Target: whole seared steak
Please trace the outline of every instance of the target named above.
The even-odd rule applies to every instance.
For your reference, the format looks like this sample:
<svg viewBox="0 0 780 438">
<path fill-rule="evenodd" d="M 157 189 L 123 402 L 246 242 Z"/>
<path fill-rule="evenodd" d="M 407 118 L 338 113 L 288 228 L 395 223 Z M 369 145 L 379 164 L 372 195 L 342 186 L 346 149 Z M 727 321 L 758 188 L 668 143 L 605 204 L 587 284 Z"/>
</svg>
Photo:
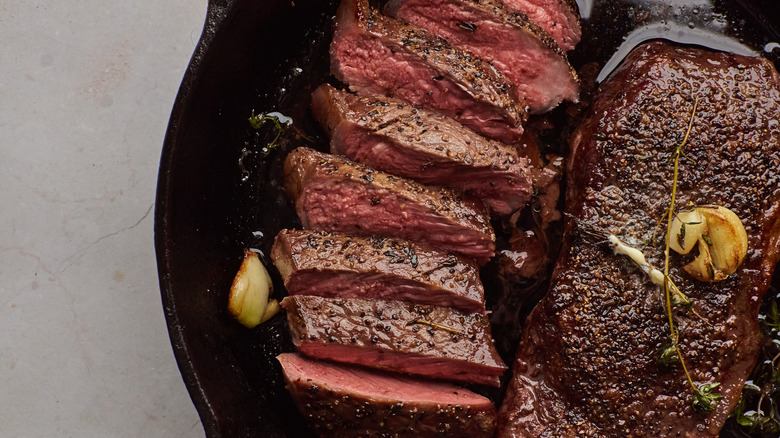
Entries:
<svg viewBox="0 0 780 438">
<path fill-rule="evenodd" d="M 304 227 L 322 231 L 333 231 L 366 236 L 377 235 L 421 242 L 470 257 L 483 265 L 494 255 L 495 237 L 486 207 L 481 201 L 448 188 L 424 185 L 369 168 L 342 157 L 321 153 L 309 148 L 298 148 L 290 153 L 285 162 L 285 187 Z"/>
<path fill-rule="evenodd" d="M 780 79 L 768 60 L 652 42 L 634 50 L 601 89 L 590 114 L 571 138 L 565 238 L 549 291 L 529 316 L 514 368 L 514 376 L 500 412 L 499 437 L 663 436 L 716 437 L 739 397 L 760 349 L 757 311 L 780 255 Z M 669 206 L 673 179 L 673 153 L 683 140 L 697 98 L 698 102 L 690 136 L 680 161 L 677 210 L 691 204 L 718 204 L 733 210 L 744 223 L 748 237 L 748 254 L 736 273 L 717 283 L 697 282 L 681 268 L 692 256 L 671 255 L 669 276 L 692 301 L 692 308 L 674 307 L 680 350 L 694 385 L 719 384 L 714 390 L 723 396 L 708 414 L 692 407 L 694 392 L 680 366 L 661 365 L 660 354 L 671 344 L 664 291 L 626 257 L 614 254 L 594 234 L 609 233 L 642 250 L 651 264 L 663 270 L 665 226 L 655 227 Z"/>
<path fill-rule="evenodd" d="M 519 155 L 516 148 L 482 137 L 454 120 L 436 113 L 416 108 L 402 101 L 381 96 L 360 97 L 324 84 L 313 93 L 312 108 L 314 115 L 331 137 L 331 153 L 344 155 L 353 160 L 394 175 L 410 178 L 423 183 L 447 186 L 470 192 L 483 200 L 495 214 L 508 214 L 524 206 L 532 195 L 531 176 L 528 159 Z"/>
<path fill-rule="evenodd" d="M 467 313 L 454 309 L 388 300 L 346 299 L 296 295 L 286 297 L 281 304 L 287 311 L 287 317 L 294 344 L 299 351 L 307 356 L 440 379 L 499 386 L 499 379 L 506 369 L 494 346 L 488 318 L 480 313 Z"/>
<path fill-rule="evenodd" d="M 446 41 L 422 30 L 381 14 L 369 6 L 368 0 L 343 0 L 337 12 L 334 35 L 330 50 L 332 74 L 349 85 L 352 90 L 367 94 L 386 94 L 435 111 L 455 119 L 483 135 L 509 143 L 518 141 L 523 131 L 522 124 L 527 117 L 524 98 L 493 66 L 470 53 L 453 47 Z"/>
<path fill-rule="evenodd" d="M 456 308 L 469 312 L 485 313 L 484 291 L 476 264 L 469 259 L 424 245 L 401 240 L 376 237 L 361 237 L 305 230 L 282 230 L 276 237 L 271 254 L 274 263 L 282 276 L 287 291 L 293 295 L 311 295 L 335 298 L 374 298 L 398 300 Z"/>
<path fill-rule="evenodd" d="M 526 15 L 508 10 L 500 0 L 391 0 L 385 9 L 387 13 L 444 38 L 456 46 L 461 47 L 490 62 L 512 83 L 525 98 L 530 113 L 537 114 L 547 112 L 565 100 L 578 102 L 579 84 L 577 75 L 566 56 L 549 34 L 537 25 Z"/>
<path fill-rule="evenodd" d="M 351 437 L 410 437 L 461 436 L 489 438 L 493 436 L 496 424 L 496 412 L 493 403 L 488 399 L 466 389 L 449 384 L 366 370 L 356 367 L 312 360 L 296 354 L 286 353 L 278 356 L 287 386 L 296 404 L 312 428 L 322 437 L 346 438 Z"/>
</svg>

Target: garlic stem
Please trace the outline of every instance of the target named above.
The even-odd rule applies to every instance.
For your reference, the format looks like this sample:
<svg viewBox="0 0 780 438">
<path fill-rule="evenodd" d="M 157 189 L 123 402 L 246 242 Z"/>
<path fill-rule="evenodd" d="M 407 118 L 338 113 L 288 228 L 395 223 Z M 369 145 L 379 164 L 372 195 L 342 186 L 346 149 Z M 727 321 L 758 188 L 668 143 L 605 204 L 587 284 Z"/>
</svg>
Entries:
<svg viewBox="0 0 780 438">
<path fill-rule="evenodd" d="M 641 270 L 647 274 L 652 282 L 657 285 L 664 285 L 664 273 L 655 268 L 647 262 L 643 253 L 639 250 L 626 244 L 614 235 L 609 235 L 608 240 L 615 254 L 623 255 L 629 257 L 633 262 L 639 266 Z"/>
</svg>

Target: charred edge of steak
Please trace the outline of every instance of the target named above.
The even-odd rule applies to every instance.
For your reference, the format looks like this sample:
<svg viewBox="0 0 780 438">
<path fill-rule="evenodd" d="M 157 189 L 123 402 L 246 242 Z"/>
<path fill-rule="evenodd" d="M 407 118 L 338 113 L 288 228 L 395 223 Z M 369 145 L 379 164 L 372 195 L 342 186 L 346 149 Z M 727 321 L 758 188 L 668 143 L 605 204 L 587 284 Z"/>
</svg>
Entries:
<svg viewBox="0 0 780 438">
<path fill-rule="evenodd" d="M 367 31 L 390 38 L 409 50 L 420 55 L 430 62 L 442 66 L 443 71 L 452 75 L 463 83 L 471 85 L 475 91 L 480 92 L 480 98 L 488 101 L 497 106 L 518 112 L 517 119 L 523 122 L 528 118 L 517 102 L 522 100 L 522 96 L 518 95 L 513 86 L 506 81 L 502 74 L 494 69 L 490 64 L 469 52 L 454 47 L 445 40 L 416 27 L 404 24 L 399 21 L 381 14 L 373 8 L 368 7 L 368 0 L 344 0 L 348 2 L 354 1 L 367 17 L 365 21 L 357 23 L 364 25 Z"/>
<path fill-rule="evenodd" d="M 287 387 L 296 405 L 314 431 L 321 437 L 370 436 L 419 437 L 449 436 L 492 437 L 496 426 L 496 410 L 490 400 L 466 389 L 452 385 L 367 370 L 355 367 L 312 360 L 296 354 L 286 353 L 277 357 L 282 367 Z"/>
<path fill-rule="evenodd" d="M 529 18 L 527 14 L 508 9 L 506 5 L 500 1 L 490 0 L 457 0 L 457 2 L 474 8 L 487 13 L 489 16 L 493 16 L 499 22 L 505 22 L 510 24 L 531 34 L 535 37 L 539 39 L 542 44 L 568 62 L 567 55 L 560 48 L 556 41 L 551 37 L 549 33 Z M 390 0 L 385 7 L 384 12 L 389 15 L 394 17 L 398 14 L 398 10 L 407 0 Z M 469 25 L 477 27 L 477 24 L 464 23 L 461 27 L 465 26 L 467 31 Z M 572 73 L 576 76 L 576 71 L 571 67 Z"/>
<path fill-rule="evenodd" d="M 551 36 L 524 13 L 510 11 L 501 1 L 487 0 L 462 0 L 433 2 L 422 0 L 391 0 L 386 9 L 390 13 L 439 35 L 474 52 L 478 56 L 488 59 L 525 95 L 531 113 L 547 112 L 563 100 L 578 102 L 579 80 L 576 70 L 571 66 L 565 53 Z M 511 26 L 514 30 L 510 36 L 503 30 L 484 31 L 478 26 L 464 27 L 463 22 L 453 23 L 454 19 L 468 17 L 481 23 L 489 22 Z M 513 53 L 493 41 L 513 38 L 524 46 Z M 444 12 L 442 5 L 458 8 L 452 17 L 452 11 Z M 544 62 L 527 58 L 533 52 L 537 58 L 543 58 Z M 490 42 L 486 46 L 485 37 Z"/>
<path fill-rule="evenodd" d="M 392 238 L 350 236 L 338 233 L 298 230 L 282 230 L 276 237 L 270 256 L 281 274 L 288 292 L 294 295 L 312 295 L 334 298 L 372 298 L 402 300 L 411 302 L 457 308 L 469 312 L 485 313 L 484 293 L 477 266 L 472 260 L 423 245 Z"/>
<path fill-rule="evenodd" d="M 569 8 L 573 15 L 577 17 L 579 19 L 581 15 L 580 16 L 580 11 L 577 3 L 576 0 L 563 0 L 562 2 Z"/>
<path fill-rule="evenodd" d="M 451 250 L 475 259 L 482 265 L 495 254 L 495 236 L 486 207 L 481 201 L 456 191 L 442 187 L 428 186 L 372 169 L 341 157 L 321 153 L 312 149 L 301 147 L 291 152 L 285 162 L 285 183 L 287 191 L 305 228 L 369 235 L 376 234 L 423 242 L 447 250 Z"/>
<path fill-rule="evenodd" d="M 331 152 L 345 155 L 380 170 L 426 183 L 448 186 L 472 193 L 480 197 L 496 214 L 509 214 L 525 205 L 532 195 L 530 160 L 519 155 L 517 149 L 500 142 L 486 139 L 452 119 L 426 110 L 416 108 L 402 101 L 382 96 L 360 97 L 325 84 L 313 92 L 312 107 L 314 115 L 331 136 Z"/>
<path fill-rule="evenodd" d="M 513 85 L 508 82 L 492 65 L 471 53 L 454 47 L 444 40 L 414 26 L 407 25 L 395 19 L 383 15 L 368 5 L 368 0 L 342 0 L 336 18 L 334 34 L 334 43 L 338 40 L 342 32 L 348 32 L 351 26 L 355 26 L 384 41 L 394 51 L 402 51 L 413 54 L 439 70 L 442 75 L 452 77 L 456 83 L 461 85 L 476 101 L 484 101 L 505 111 L 508 118 L 516 124 L 523 124 L 527 119 L 528 115 L 525 109 L 524 99 Z M 334 74 L 344 81 L 336 67 Z"/>
<path fill-rule="evenodd" d="M 581 38 L 581 28 L 579 8 L 575 0 L 552 0 L 557 5 L 551 6 L 549 2 L 529 0 L 504 0 L 506 7 L 525 14 L 549 33 L 557 42 L 559 47 L 565 51 L 573 50 Z"/>
<path fill-rule="evenodd" d="M 299 351 L 307 356 L 440 379 L 499 386 L 499 379 L 506 368 L 493 345 L 488 318 L 484 314 L 466 313 L 455 309 L 386 300 L 334 299 L 310 296 L 288 296 L 281 303 L 286 310 L 293 341 Z"/>
<path fill-rule="evenodd" d="M 467 166 L 494 166 L 506 171 L 517 162 L 528 161 L 519 155 L 516 148 L 484 137 L 454 120 L 435 112 L 415 107 L 404 101 L 385 96 L 357 96 L 326 84 L 319 87 L 313 94 L 312 110 L 315 116 L 324 130 L 331 134 L 342 123 L 353 123 L 397 141 L 403 140 L 408 143 L 418 143 L 424 139 L 432 144 L 411 144 L 416 149 L 424 149 L 426 153 L 441 159 L 460 161 Z M 424 134 L 432 134 L 438 136 L 438 142 L 428 138 Z"/>
</svg>

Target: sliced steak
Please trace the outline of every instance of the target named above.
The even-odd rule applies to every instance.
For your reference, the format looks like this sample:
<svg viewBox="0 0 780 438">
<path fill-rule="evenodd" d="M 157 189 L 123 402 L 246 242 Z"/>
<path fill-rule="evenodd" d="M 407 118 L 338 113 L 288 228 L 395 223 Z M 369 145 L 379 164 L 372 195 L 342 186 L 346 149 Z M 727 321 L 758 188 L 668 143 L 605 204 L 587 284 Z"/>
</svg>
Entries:
<svg viewBox="0 0 780 438">
<path fill-rule="evenodd" d="M 308 148 L 298 148 L 289 154 L 285 163 L 285 183 L 288 195 L 294 204 L 304 228 L 325 231 L 333 231 L 359 235 L 378 235 L 425 243 L 475 259 L 481 264 L 485 263 L 494 255 L 495 238 L 486 207 L 479 200 L 447 188 L 423 185 L 407 179 L 396 177 L 350 161 L 345 158 L 321 153 Z"/>
<path fill-rule="evenodd" d="M 448 384 L 371 371 L 355 367 L 340 365 L 309 359 L 296 354 L 286 353 L 277 357 L 282 367 L 287 387 L 296 405 L 314 431 L 321 437 L 345 438 L 352 437 L 430 437 L 447 436 L 492 438 L 496 425 L 496 410 L 490 400 L 466 389 Z"/>
<path fill-rule="evenodd" d="M 780 77 L 768 60 L 652 42 L 635 49 L 602 87 L 587 118 L 572 137 L 568 167 L 566 235 L 548 293 L 529 316 L 514 368 L 514 375 L 500 413 L 500 437 L 651 436 L 716 436 L 740 397 L 741 388 L 756 362 L 761 340 L 757 320 L 758 308 L 769 285 L 780 253 Z M 680 160 L 677 209 L 693 204 L 720 204 L 734 211 L 746 227 L 749 244 L 746 258 L 735 274 L 715 284 L 696 281 L 682 269 L 692 255 L 670 257 L 670 277 L 692 301 L 692 311 L 674 307 L 680 350 L 695 385 L 720 383 L 715 390 L 723 396 L 710 414 L 692 408 L 693 391 L 680 366 L 661 366 L 659 358 L 670 337 L 664 292 L 624 256 L 614 255 L 593 233 L 611 233 L 643 251 L 651 265 L 664 269 L 664 227 L 656 231 L 656 224 L 668 208 L 673 180 L 673 152 L 682 141 L 697 97 L 698 105 L 684 156 Z"/>
<path fill-rule="evenodd" d="M 295 346 L 307 356 L 440 379 L 499 386 L 499 379 L 506 368 L 494 346 L 487 317 L 480 313 L 468 313 L 453 309 L 387 300 L 345 299 L 295 295 L 286 297 L 281 304 L 286 309 L 289 326 Z"/>
<path fill-rule="evenodd" d="M 290 294 L 348 298 L 379 298 L 458 308 L 468 312 L 485 313 L 484 291 L 476 264 L 470 259 L 423 245 L 401 240 L 375 237 L 360 237 L 304 230 L 283 230 L 276 236 L 271 256 L 284 281 L 285 287 Z"/>
<path fill-rule="evenodd" d="M 337 13 L 334 36 L 330 49 L 332 73 L 340 80 L 349 84 L 351 89 L 366 94 L 386 94 L 441 113 L 455 119 L 483 135 L 506 142 L 516 142 L 522 133 L 522 123 L 526 120 L 525 102 L 518 90 L 508 82 L 488 63 L 465 51 L 454 48 L 448 43 L 415 27 L 403 24 L 399 21 L 382 15 L 368 5 L 368 0 L 343 0 Z"/>
<path fill-rule="evenodd" d="M 580 40 L 581 36 L 579 10 L 575 0 L 503 0 L 504 4 L 511 9 L 527 15 L 530 19 L 541 27 L 554 38 L 560 48 L 565 51 L 571 51 Z"/>
<path fill-rule="evenodd" d="M 424 183 L 447 186 L 470 192 L 483 200 L 494 213 L 509 214 L 525 205 L 532 193 L 529 159 L 520 157 L 516 149 L 503 143 L 486 139 L 450 118 L 428 111 L 416 108 L 402 101 L 380 96 L 360 97 L 324 84 L 313 93 L 312 108 L 315 116 L 331 137 L 331 153 L 343 155 L 376 169 Z"/>
<path fill-rule="evenodd" d="M 391 0 L 385 9 L 387 13 L 442 37 L 454 45 L 461 47 L 490 62 L 524 95 L 531 113 L 545 113 L 565 100 L 578 102 L 579 84 L 577 75 L 564 53 L 547 33 L 524 14 L 509 11 L 499 0 Z"/>
</svg>

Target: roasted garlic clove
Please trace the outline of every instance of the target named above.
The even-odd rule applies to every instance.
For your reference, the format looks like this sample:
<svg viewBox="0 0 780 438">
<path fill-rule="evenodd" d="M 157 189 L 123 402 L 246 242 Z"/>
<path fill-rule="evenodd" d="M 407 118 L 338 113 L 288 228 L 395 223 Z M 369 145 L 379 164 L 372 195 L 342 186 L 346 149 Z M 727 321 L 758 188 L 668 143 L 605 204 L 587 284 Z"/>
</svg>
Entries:
<svg viewBox="0 0 780 438">
<path fill-rule="evenodd" d="M 735 213 L 725 207 L 712 205 L 698 206 L 692 211 L 678 214 L 673 223 L 669 246 L 677 252 L 683 254 L 689 253 L 693 246 L 693 242 L 697 242 L 698 256 L 683 269 L 698 280 L 710 282 L 721 281 L 735 272 L 744 259 L 747 251 L 747 235 L 743 225 Z"/>
<path fill-rule="evenodd" d="M 270 276 L 257 254 L 249 250 L 245 250 L 244 259 L 235 277 L 230 290 L 228 309 L 238 322 L 247 327 L 252 328 L 263 322 L 263 318 L 269 303 L 269 296 L 272 292 L 273 286 Z"/>
<path fill-rule="evenodd" d="M 724 207 L 716 206 L 704 206 L 701 213 L 706 217 L 708 229 L 707 235 L 711 244 L 710 250 L 714 267 L 721 271 L 727 276 L 735 272 L 746 256 L 748 243 L 746 231 L 740 220 L 734 212 Z"/>
<path fill-rule="evenodd" d="M 695 209 L 691 211 L 681 212 L 676 215 L 673 221 L 670 235 L 671 237 L 669 244 L 671 249 L 681 254 L 687 254 L 693 249 L 701 235 L 706 233 L 707 225 L 703 216 Z"/>
<path fill-rule="evenodd" d="M 685 271 L 698 280 L 708 282 L 721 281 L 727 277 L 723 272 L 715 268 L 708 244 L 703 239 L 699 239 L 698 243 L 699 253 L 697 257 L 690 263 L 684 267 Z"/>
<path fill-rule="evenodd" d="M 280 312 L 281 308 L 279 301 L 276 299 L 272 299 L 268 301 L 268 302 L 264 313 L 260 320 L 260 323 L 264 323 Z"/>
</svg>

